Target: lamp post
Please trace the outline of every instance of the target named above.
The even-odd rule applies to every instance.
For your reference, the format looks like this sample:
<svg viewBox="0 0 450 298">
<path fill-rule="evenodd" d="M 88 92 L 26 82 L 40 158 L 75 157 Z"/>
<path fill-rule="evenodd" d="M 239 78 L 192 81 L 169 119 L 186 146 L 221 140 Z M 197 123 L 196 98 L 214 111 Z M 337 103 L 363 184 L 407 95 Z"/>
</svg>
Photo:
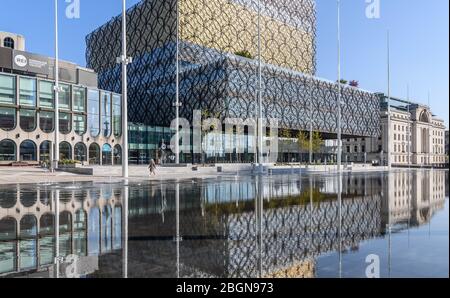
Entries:
<svg viewBox="0 0 450 298">
<path fill-rule="evenodd" d="M 127 65 L 132 63 L 132 58 L 127 56 L 127 33 L 126 10 L 126 0 L 123 0 L 122 5 L 122 56 L 117 58 L 117 63 L 120 63 L 122 66 L 122 139 L 123 137 L 122 146 L 123 147 L 122 154 L 122 174 L 123 178 L 129 178 L 128 151 L 128 116 L 127 83 Z"/>
</svg>

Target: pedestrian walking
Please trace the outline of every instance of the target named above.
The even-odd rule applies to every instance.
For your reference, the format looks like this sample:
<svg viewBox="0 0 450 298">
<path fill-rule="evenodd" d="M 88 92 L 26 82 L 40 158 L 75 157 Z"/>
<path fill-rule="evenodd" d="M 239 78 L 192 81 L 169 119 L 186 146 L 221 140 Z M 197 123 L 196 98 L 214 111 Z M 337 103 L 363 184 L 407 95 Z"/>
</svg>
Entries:
<svg viewBox="0 0 450 298">
<path fill-rule="evenodd" d="M 148 169 L 149 167 L 150 176 L 152 175 L 156 176 L 156 164 L 154 160 L 152 158 L 150 162 Z"/>
</svg>

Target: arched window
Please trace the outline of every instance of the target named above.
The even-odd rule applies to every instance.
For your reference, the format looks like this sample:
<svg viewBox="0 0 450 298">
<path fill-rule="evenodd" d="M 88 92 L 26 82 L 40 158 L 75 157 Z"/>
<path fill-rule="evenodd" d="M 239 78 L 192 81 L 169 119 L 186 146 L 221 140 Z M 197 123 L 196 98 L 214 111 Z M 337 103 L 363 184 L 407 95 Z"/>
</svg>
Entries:
<svg viewBox="0 0 450 298">
<path fill-rule="evenodd" d="M 39 116 L 40 128 L 44 133 L 49 133 L 53 132 L 54 128 L 54 112 L 46 111 L 41 111 Z"/>
<path fill-rule="evenodd" d="M 26 208 L 30 208 L 34 206 L 37 203 L 38 197 L 37 191 L 32 189 L 21 189 L 20 192 L 20 203 Z"/>
<path fill-rule="evenodd" d="M 77 161 L 83 162 L 87 161 L 87 150 L 86 146 L 82 143 L 77 143 L 74 148 L 74 155 L 75 153 L 74 159 Z"/>
<path fill-rule="evenodd" d="M 66 142 L 61 142 L 59 146 L 60 154 L 60 160 L 71 160 L 72 158 L 72 149 L 70 144 Z"/>
<path fill-rule="evenodd" d="M 17 257 L 16 247 L 17 231 L 16 233 L 17 224 L 15 218 L 8 217 L 0 220 L 0 237 L 3 255 L 2 262 L 2 266 L 0 266 L 0 274 L 16 271 L 16 255 Z"/>
<path fill-rule="evenodd" d="M 37 150 L 36 145 L 33 141 L 27 140 L 26 139 L 20 146 L 20 160 L 23 161 L 37 161 Z"/>
<path fill-rule="evenodd" d="M 100 133 L 100 105 L 99 92 L 96 90 L 88 90 L 88 122 L 89 132 L 92 137 L 97 137 Z"/>
<path fill-rule="evenodd" d="M 16 125 L 16 109 L 14 108 L 8 108 L 0 107 L 0 129 L 2 129 L 8 131 L 15 129 Z"/>
<path fill-rule="evenodd" d="M 20 128 L 26 132 L 33 132 L 36 128 L 36 111 L 34 110 L 21 109 L 19 113 L 20 118 L 19 123 L 20 121 Z"/>
<path fill-rule="evenodd" d="M 71 114 L 67 113 L 59 113 L 59 124 L 60 132 L 63 134 L 69 134 L 71 131 L 71 118 L 72 118 Z"/>
<path fill-rule="evenodd" d="M 102 121 L 101 121 L 103 136 L 106 137 L 110 137 L 113 127 L 112 128 L 111 111 L 111 95 L 110 93 L 102 92 L 101 95 L 101 108 Z"/>
<path fill-rule="evenodd" d="M 31 215 L 26 215 L 21 219 L 20 224 L 20 242 L 19 246 L 20 254 L 20 259 L 19 263 L 21 269 L 31 269 L 36 267 L 37 265 L 37 220 L 35 216 Z"/>
<path fill-rule="evenodd" d="M 17 201 L 17 193 L 16 189 L 12 188 L 6 188 L 0 190 L 0 208 L 5 209 L 9 209 L 13 208 L 16 205 Z"/>
<path fill-rule="evenodd" d="M 121 165 L 122 163 L 122 149 L 120 145 L 116 145 L 114 148 L 113 154 L 114 162 L 115 165 Z"/>
<path fill-rule="evenodd" d="M 15 49 L 15 44 L 14 40 L 10 37 L 6 37 L 4 40 L 3 45 L 6 48 Z"/>
<path fill-rule="evenodd" d="M 40 251 L 40 266 L 52 264 L 54 260 L 55 251 L 54 244 L 55 243 L 54 232 L 54 214 L 44 214 L 40 219 L 40 243 L 39 247 Z"/>
<path fill-rule="evenodd" d="M 101 247 L 102 253 L 108 252 L 112 250 L 112 213 L 111 208 L 109 205 L 105 205 L 103 209 L 101 222 L 102 224 L 102 232 Z"/>
<path fill-rule="evenodd" d="M 50 150 L 51 142 L 49 141 L 45 141 L 40 144 L 39 157 L 41 158 L 39 158 L 41 162 L 50 162 Z"/>
<path fill-rule="evenodd" d="M 113 126 L 114 136 L 119 137 L 122 135 L 122 107 L 121 96 L 117 94 L 113 94 L 112 98 L 112 102 Z"/>
<path fill-rule="evenodd" d="M 89 164 L 94 165 L 99 165 L 100 163 L 100 148 L 98 144 L 94 143 L 90 145 L 89 150 Z"/>
<path fill-rule="evenodd" d="M 16 145 L 14 141 L 6 139 L 7 140 L 2 140 L 0 143 L 0 161 L 16 161 Z"/>
<path fill-rule="evenodd" d="M 420 116 L 419 121 L 422 122 L 426 123 L 430 123 L 430 119 L 428 114 L 427 111 L 423 111 Z"/>
<path fill-rule="evenodd" d="M 102 165 L 112 165 L 112 147 L 108 144 L 104 144 L 102 148 Z"/>
</svg>

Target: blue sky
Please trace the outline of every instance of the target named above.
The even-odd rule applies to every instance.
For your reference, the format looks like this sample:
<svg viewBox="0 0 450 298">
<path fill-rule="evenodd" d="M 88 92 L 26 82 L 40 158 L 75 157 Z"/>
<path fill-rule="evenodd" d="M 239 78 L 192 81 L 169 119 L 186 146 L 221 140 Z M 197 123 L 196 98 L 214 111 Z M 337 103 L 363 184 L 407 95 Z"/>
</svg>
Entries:
<svg viewBox="0 0 450 298">
<path fill-rule="evenodd" d="M 392 83 L 392 95 L 406 97 L 408 83 L 412 100 L 427 104 L 429 91 L 431 95 L 431 105 L 435 114 L 449 124 L 449 31 L 449 0 L 381 0 L 381 19 L 368 19 L 365 12 L 367 4 L 364 0 L 342 0 L 342 77 L 348 80 L 358 80 L 362 88 L 373 91 L 387 91 L 386 70 L 386 30 L 390 30 L 391 37 Z M 20 33 L 26 37 L 28 51 L 53 56 L 53 0 L 0 0 L 0 30 Z M 121 0 L 81 0 L 81 18 L 77 20 L 70 20 L 64 17 L 65 1 L 60 0 L 61 11 L 60 28 L 60 57 L 85 66 L 85 36 L 97 27 L 121 12 Z M 336 0 L 316 0 L 318 16 L 317 46 L 318 76 L 333 80 L 337 79 L 336 20 Z M 129 7 L 140 0 L 128 0 Z"/>
</svg>

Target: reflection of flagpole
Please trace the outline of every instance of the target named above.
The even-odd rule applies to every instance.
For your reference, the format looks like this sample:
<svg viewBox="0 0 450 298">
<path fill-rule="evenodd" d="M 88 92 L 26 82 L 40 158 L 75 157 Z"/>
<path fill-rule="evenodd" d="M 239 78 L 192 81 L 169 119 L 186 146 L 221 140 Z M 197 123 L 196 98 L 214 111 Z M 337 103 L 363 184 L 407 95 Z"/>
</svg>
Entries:
<svg viewBox="0 0 450 298">
<path fill-rule="evenodd" d="M 55 209 L 55 256 L 56 274 L 56 278 L 59 278 L 60 272 L 60 255 L 59 250 L 60 252 L 60 248 L 59 241 L 60 243 L 59 218 L 60 209 L 59 200 L 59 190 L 54 190 L 56 191 L 52 192 L 54 196 L 53 201 L 54 199 Z"/>
<path fill-rule="evenodd" d="M 176 263 L 177 269 L 176 267 L 177 273 L 177 278 L 180 278 L 180 244 L 181 240 L 180 229 L 180 185 L 178 181 L 176 184 Z"/>
<path fill-rule="evenodd" d="M 339 222 L 339 232 L 338 230 L 339 236 L 339 279 L 343 277 L 342 271 L 343 257 L 342 249 L 343 251 L 342 238 L 342 228 L 343 230 L 342 224 L 343 226 L 342 219 L 342 173 L 341 170 L 338 174 L 338 194 Z"/>
<path fill-rule="evenodd" d="M 176 120 L 176 124 L 175 149 L 174 147 L 176 158 L 176 164 L 180 164 L 180 153 L 179 142 L 180 144 L 179 136 L 180 138 L 179 131 L 179 110 L 180 106 L 179 95 L 180 91 L 179 84 L 180 86 L 179 65 L 179 55 L 180 49 L 179 45 L 180 41 L 180 36 L 179 32 L 180 28 L 179 1 L 176 1 L 176 100 L 175 104 Z"/>
<path fill-rule="evenodd" d="M 122 235 L 122 239 L 123 245 L 122 243 L 123 255 L 122 259 L 123 265 L 123 278 L 128 278 L 128 215 L 129 211 L 128 209 L 129 203 L 128 205 L 129 197 L 129 188 L 125 185 L 123 196 L 124 194 L 123 205 L 123 220 Z"/>
</svg>

